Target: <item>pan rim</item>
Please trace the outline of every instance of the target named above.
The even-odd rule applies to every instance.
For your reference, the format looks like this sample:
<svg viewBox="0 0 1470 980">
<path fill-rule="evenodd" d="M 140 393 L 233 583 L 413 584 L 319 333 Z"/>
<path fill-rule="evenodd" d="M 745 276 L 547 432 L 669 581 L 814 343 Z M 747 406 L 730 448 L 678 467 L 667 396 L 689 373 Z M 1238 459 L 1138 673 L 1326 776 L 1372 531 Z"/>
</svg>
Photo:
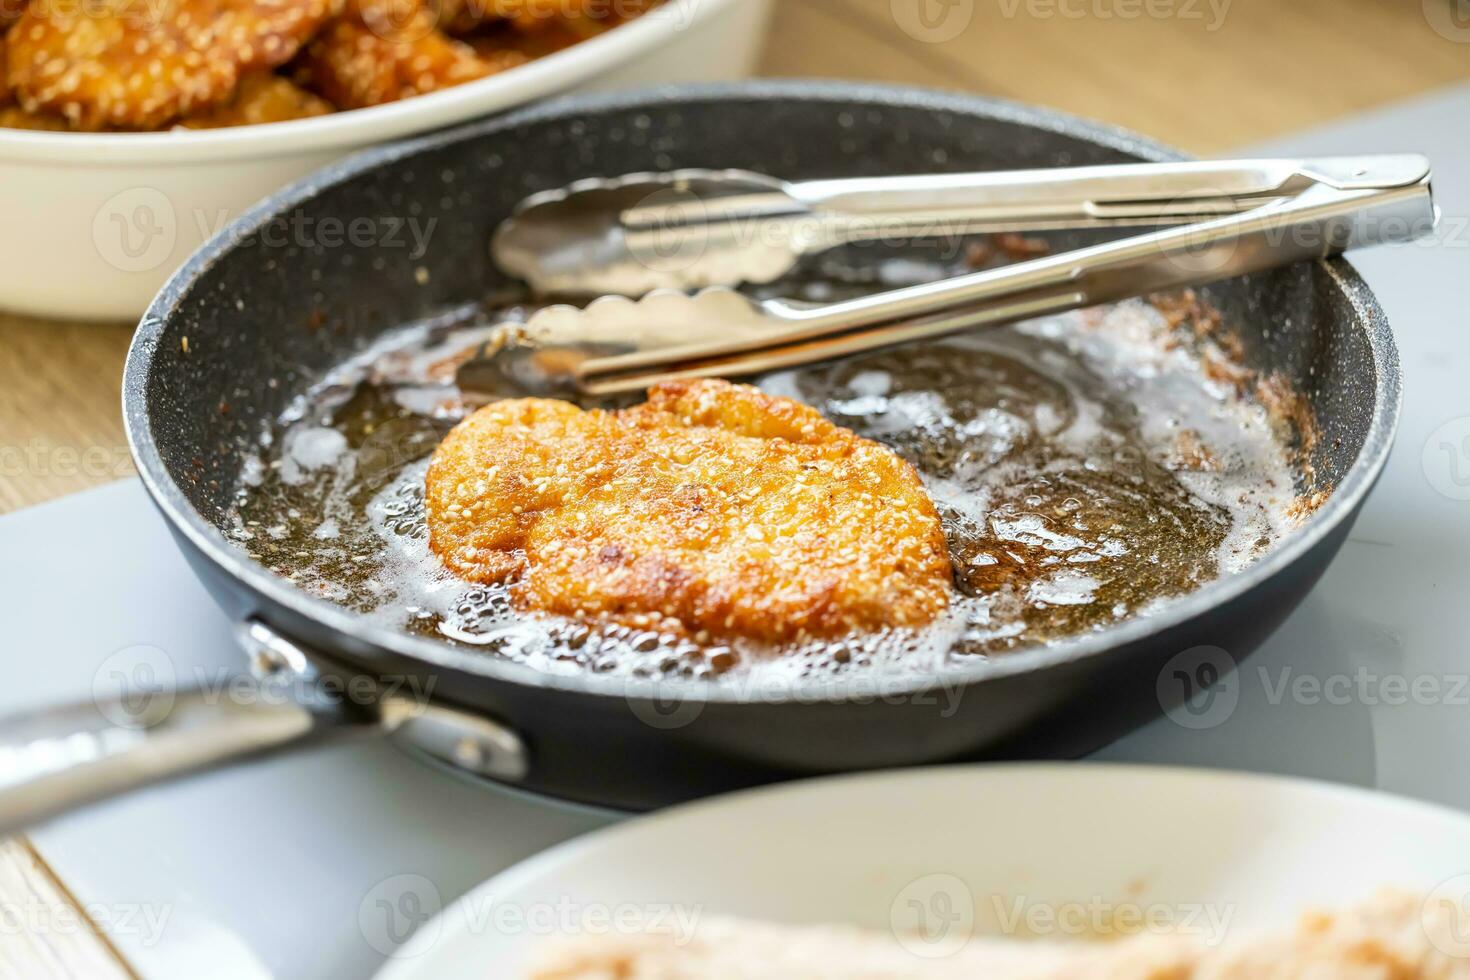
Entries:
<svg viewBox="0 0 1470 980">
<path fill-rule="evenodd" d="M 587 113 L 661 108 L 676 104 L 763 100 L 855 103 L 893 109 L 919 108 L 1019 124 L 1153 160 L 1186 159 L 1180 152 L 1124 129 L 1017 102 L 921 87 L 818 80 L 760 80 L 743 82 L 663 86 L 606 94 L 569 96 L 428 136 L 367 150 L 331 165 L 275 193 L 229 223 L 174 272 L 143 315 L 126 357 L 122 389 L 124 427 L 131 453 L 144 486 L 168 522 L 219 570 L 270 602 L 350 640 L 353 647 L 385 652 L 437 669 L 457 671 L 492 681 L 608 699 L 673 699 L 692 704 L 844 703 L 873 696 L 872 684 L 845 678 L 823 684 L 819 693 L 716 684 L 690 679 L 637 679 L 589 674 L 553 674 L 373 624 L 361 615 L 306 593 L 252 560 L 194 508 L 168 470 L 153 438 L 146 394 L 149 370 L 171 315 L 201 277 L 234 250 L 235 244 L 279 214 L 372 169 L 447 145 Z M 883 696 L 903 697 L 1046 670 L 1137 644 L 1230 602 L 1287 569 L 1310 552 L 1358 509 L 1385 466 L 1399 422 L 1402 394 L 1399 357 L 1390 326 L 1375 296 L 1351 264 L 1340 258 L 1319 262 L 1348 302 L 1369 345 L 1376 374 L 1372 418 L 1360 452 L 1334 492 L 1303 526 L 1245 570 L 1219 578 L 1144 615 L 1056 643 L 1026 647 L 997 658 L 923 674 L 884 674 Z M 368 672 L 367 657 L 356 655 L 353 666 Z"/>
</svg>

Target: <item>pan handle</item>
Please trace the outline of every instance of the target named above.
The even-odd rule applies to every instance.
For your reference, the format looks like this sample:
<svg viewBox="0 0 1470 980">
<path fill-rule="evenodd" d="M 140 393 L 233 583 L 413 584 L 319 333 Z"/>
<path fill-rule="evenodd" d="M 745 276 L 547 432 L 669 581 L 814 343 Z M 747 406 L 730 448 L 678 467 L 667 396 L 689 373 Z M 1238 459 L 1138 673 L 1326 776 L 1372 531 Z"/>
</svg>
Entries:
<svg viewBox="0 0 1470 980">
<path fill-rule="evenodd" d="M 228 699 L 214 691 L 152 691 L 142 697 L 106 699 L 48 710 L 0 722 L 0 835 L 8 834 L 87 803 L 179 775 L 369 726 L 351 721 L 341 712 L 316 711 L 288 699 Z"/>
<path fill-rule="evenodd" d="M 85 804 L 177 776 L 294 747 L 363 735 L 397 735 L 414 747 L 458 769 L 503 782 L 520 782 L 528 773 L 528 749 L 517 733 L 494 719 L 429 700 L 427 688 L 419 698 L 402 695 L 359 673 L 350 676 L 366 683 L 343 686 L 317 672 L 322 658 L 309 658 L 302 649 L 263 622 L 251 618 L 237 630 L 257 679 L 218 690 L 176 690 L 147 686 L 83 703 L 0 720 L 0 837 Z"/>
</svg>

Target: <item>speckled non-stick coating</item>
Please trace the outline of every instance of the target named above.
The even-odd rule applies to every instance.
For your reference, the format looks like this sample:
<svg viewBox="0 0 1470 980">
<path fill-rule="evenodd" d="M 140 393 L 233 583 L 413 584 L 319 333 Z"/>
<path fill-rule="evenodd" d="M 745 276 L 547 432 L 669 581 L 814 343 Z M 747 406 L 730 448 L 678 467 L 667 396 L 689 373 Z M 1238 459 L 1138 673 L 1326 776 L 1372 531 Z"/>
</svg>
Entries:
<svg viewBox="0 0 1470 980">
<path fill-rule="evenodd" d="M 529 786 L 559 795 L 638 807 L 783 775 L 991 754 L 1056 754 L 1096 747 L 1159 709 L 1154 687 L 1159 665 L 1181 649 L 1211 643 L 1244 657 L 1300 599 L 1338 547 L 1385 458 L 1399 402 L 1396 353 L 1378 305 L 1351 267 L 1340 261 L 1301 266 L 1208 289 L 1208 298 L 1241 333 L 1250 365 L 1284 372 L 1311 401 L 1322 432 L 1312 459 L 1321 485 L 1339 490 L 1300 533 L 1252 569 L 1179 601 L 1165 614 L 977 669 L 955 714 L 914 702 L 756 703 L 698 689 L 677 692 L 702 707 L 695 722 L 675 729 L 650 728 L 628 707 L 652 691 L 600 688 L 598 677 L 558 679 L 371 626 L 257 568 L 217 532 L 245 452 L 296 392 L 393 325 L 487 294 L 501 282 L 486 253 L 491 230 L 525 195 L 587 176 L 684 167 L 744 167 L 789 178 L 1089 164 L 1177 156 L 1151 142 L 1048 112 L 990 100 L 897 88 L 778 82 L 574 98 L 354 158 L 287 190 L 233 224 L 175 275 L 142 322 L 126 372 L 124 407 L 140 470 L 201 576 L 233 616 L 259 615 L 306 643 L 364 668 L 434 673 L 451 700 L 492 714 L 522 731 L 538 750 Z M 423 256 L 388 245 L 264 244 L 293 223 L 359 217 L 435 224 Z M 638 753 L 664 761 L 654 773 L 633 761 Z"/>
</svg>

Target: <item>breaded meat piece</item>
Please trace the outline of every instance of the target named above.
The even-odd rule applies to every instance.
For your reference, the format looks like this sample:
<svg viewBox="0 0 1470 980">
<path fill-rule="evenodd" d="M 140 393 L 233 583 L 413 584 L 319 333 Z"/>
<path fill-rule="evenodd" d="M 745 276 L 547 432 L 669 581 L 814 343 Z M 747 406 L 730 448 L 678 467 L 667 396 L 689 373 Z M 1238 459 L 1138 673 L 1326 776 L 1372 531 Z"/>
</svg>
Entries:
<svg viewBox="0 0 1470 980">
<path fill-rule="evenodd" d="M 381 37 L 388 37 L 402 34 L 409 28 L 416 27 L 424 34 L 436 27 L 437 8 L 425 0 L 346 0 L 342 15 L 343 19 L 355 21 Z M 400 36 L 401 42 L 412 39 Z"/>
<path fill-rule="evenodd" d="M 529 63 L 540 55 L 516 48 L 507 46 L 497 37 L 475 36 L 465 40 L 480 58 L 493 67 L 496 72 L 503 71 Z"/>
<path fill-rule="evenodd" d="M 243 75 L 284 64 L 338 11 L 341 0 L 91 0 L 86 2 L 32 2 L 6 35 L 9 81 L 25 109 L 60 114 L 78 129 L 110 128 L 156 129 L 181 117 L 229 100 Z"/>
<path fill-rule="evenodd" d="M 511 593 L 521 609 L 722 637 L 746 637 L 775 643 L 928 623 L 949 604 L 952 573 L 938 514 L 913 468 L 890 450 L 829 422 L 808 406 L 749 387 L 711 380 L 662 384 L 650 390 L 647 403 L 620 411 L 584 410 L 562 401 L 528 399 L 493 402 L 458 425 L 438 447 L 427 474 L 426 491 L 431 547 L 455 574 L 480 583 L 518 582 Z"/>
<path fill-rule="evenodd" d="M 561 47 L 596 35 L 642 15 L 659 4 L 660 0 L 620 0 L 616 4 L 604 0 L 438 0 L 442 26 L 449 34 L 465 34 L 483 27 L 504 24 L 523 36 L 552 35 L 564 36 L 568 39 L 555 47 Z"/>
<path fill-rule="evenodd" d="M 408 16 L 369 17 L 370 25 L 357 17 L 345 16 L 329 25 L 306 49 L 300 76 L 306 85 L 341 109 L 364 108 L 443 89 L 494 74 L 496 67 L 477 56 L 471 47 L 446 36 L 434 26 L 434 15 L 424 8 Z"/>
<path fill-rule="evenodd" d="M 14 105 L 0 106 L 0 128 L 63 132 L 71 129 L 63 118 L 28 111 Z"/>
<path fill-rule="evenodd" d="M 0 35 L 4 34 L 13 23 L 19 18 L 26 8 L 28 0 L 9 0 L 0 4 Z"/>
<path fill-rule="evenodd" d="M 233 99 L 204 113 L 181 120 L 178 125 L 191 129 L 206 129 L 287 121 L 324 115 L 333 111 L 332 105 L 319 97 L 299 87 L 286 78 L 266 72 L 258 72 L 243 79 Z"/>
<path fill-rule="evenodd" d="M 6 76 L 6 56 L 7 46 L 0 39 L 0 128 L 51 131 L 67 131 L 71 129 L 63 118 L 39 113 L 29 112 L 15 104 L 11 90 L 5 82 Z M 4 30 L 6 22 L 0 14 L 0 31 Z"/>
<path fill-rule="evenodd" d="M 1370 900 L 1342 910 L 1306 913 L 1296 928 L 1259 933 L 1232 931 L 1216 946 L 1190 930 L 1156 931 L 1092 942 L 976 936 L 948 956 L 922 956 L 915 951 L 922 939 L 851 927 L 778 925 L 715 917 L 700 917 L 689 936 L 673 932 L 569 936 L 546 943 L 533 960 L 528 980 L 892 980 L 1470 980 L 1470 918 L 1456 902 L 1427 902 L 1420 896 L 1387 889 Z"/>
</svg>

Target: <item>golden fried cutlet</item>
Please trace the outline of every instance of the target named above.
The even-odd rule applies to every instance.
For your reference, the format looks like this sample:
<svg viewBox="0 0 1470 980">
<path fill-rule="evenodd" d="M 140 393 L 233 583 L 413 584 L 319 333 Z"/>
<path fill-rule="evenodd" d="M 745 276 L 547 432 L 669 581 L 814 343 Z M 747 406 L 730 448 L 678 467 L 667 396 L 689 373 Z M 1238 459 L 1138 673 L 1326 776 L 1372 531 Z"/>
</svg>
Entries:
<svg viewBox="0 0 1470 980">
<path fill-rule="evenodd" d="M 1218 945 L 1206 941 L 1199 928 L 1148 929 L 1136 935 L 1111 934 L 1092 941 L 1048 937 L 1028 940 L 977 936 L 946 956 L 917 955 L 920 938 L 847 926 L 776 925 L 703 915 L 687 936 L 671 932 L 567 936 L 548 943 L 535 954 L 528 980 L 835 980 L 1282 980 L 1470 980 L 1469 917 L 1457 901 L 1427 901 L 1419 895 L 1386 889 L 1369 900 L 1340 910 L 1307 912 L 1295 926 L 1256 932 L 1232 931 Z"/>
<path fill-rule="evenodd" d="M 426 9 L 411 10 L 402 17 L 377 16 L 372 13 L 384 8 L 361 4 L 364 20 L 347 15 L 329 25 L 310 43 L 300 63 L 302 82 L 341 109 L 363 108 L 444 89 L 491 75 L 505 66 L 483 61 L 470 46 L 445 35 L 434 26 L 434 16 Z"/>
<path fill-rule="evenodd" d="M 228 102 L 201 114 L 180 120 L 178 126 L 191 129 L 207 129 L 288 121 L 315 117 L 332 112 L 331 104 L 297 86 L 288 79 L 271 73 L 257 72 L 243 78 L 233 98 Z"/>
<path fill-rule="evenodd" d="M 32 113 L 13 105 L 0 106 L 0 128 L 51 131 L 67 131 L 69 127 L 64 119 L 39 113 Z"/>
<path fill-rule="evenodd" d="M 341 7 L 341 0 L 96 0 L 88 4 L 48 2 L 30 4 L 5 36 L 8 53 L 8 81 L 23 109 L 63 116 L 77 129 L 133 128 L 150 130 L 229 100 L 243 74 L 282 66 Z"/>
<path fill-rule="evenodd" d="M 9 2 L 0 3 L 0 35 L 3 35 L 10 25 L 14 23 L 24 12 L 29 0 L 9 0 Z"/>
<path fill-rule="evenodd" d="M 425 480 L 431 548 L 460 577 L 483 583 L 517 581 L 512 593 L 522 609 L 686 632 L 778 642 L 830 637 L 889 626 L 919 626 L 932 620 L 950 601 L 951 570 L 939 517 L 912 467 L 888 449 L 826 421 L 812 408 L 747 387 L 713 380 L 662 384 L 650 390 L 647 403 L 619 411 L 584 411 L 566 402 L 525 398 L 490 404 L 456 426 L 437 449 Z"/>
</svg>

